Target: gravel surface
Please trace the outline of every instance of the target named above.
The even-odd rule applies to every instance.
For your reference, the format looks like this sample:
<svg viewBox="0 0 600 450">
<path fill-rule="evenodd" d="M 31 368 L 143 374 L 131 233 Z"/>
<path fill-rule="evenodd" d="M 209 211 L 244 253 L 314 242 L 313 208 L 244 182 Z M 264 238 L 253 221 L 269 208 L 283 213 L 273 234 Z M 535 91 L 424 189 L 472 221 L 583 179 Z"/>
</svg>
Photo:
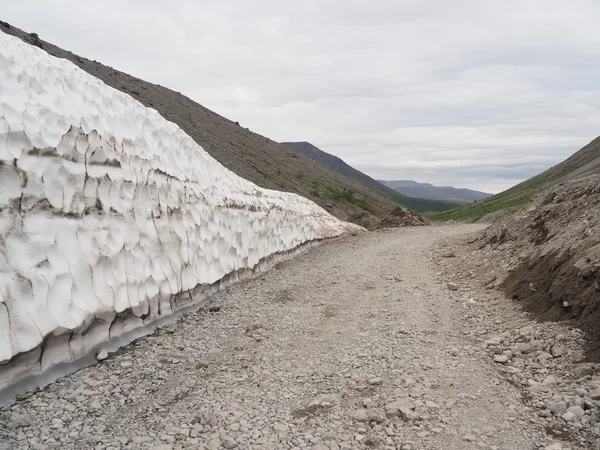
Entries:
<svg viewBox="0 0 600 450">
<path fill-rule="evenodd" d="M 490 312 L 473 322 L 467 299 L 463 304 L 465 279 L 456 284 L 440 271 L 440 258 L 449 261 L 452 255 L 440 256 L 444 248 L 431 249 L 435 241 L 482 228 L 471 225 L 405 228 L 350 236 L 312 250 L 278 266 L 260 278 L 235 286 L 214 299 L 213 308 L 191 313 L 124 348 L 95 365 L 65 377 L 38 392 L 25 394 L 13 405 L 0 409 L 0 450 L 61 448 L 66 449 L 306 449 L 320 450 L 377 448 L 386 449 L 590 449 L 573 441 L 562 444 L 550 435 L 545 424 L 525 401 L 524 390 L 505 375 L 506 365 L 492 356 L 484 343 L 486 323 L 497 329 L 503 321 Z M 522 312 L 519 320 L 528 320 Z"/>
</svg>

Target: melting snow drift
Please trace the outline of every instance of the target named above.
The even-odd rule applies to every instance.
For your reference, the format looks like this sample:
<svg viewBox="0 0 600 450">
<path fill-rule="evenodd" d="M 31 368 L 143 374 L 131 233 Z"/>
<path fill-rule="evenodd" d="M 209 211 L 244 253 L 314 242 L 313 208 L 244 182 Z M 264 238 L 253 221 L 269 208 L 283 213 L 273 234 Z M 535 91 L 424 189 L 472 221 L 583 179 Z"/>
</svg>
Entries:
<svg viewBox="0 0 600 450">
<path fill-rule="evenodd" d="M 70 63 L 0 32 L 0 389 L 32 374 L 39 373 L 58 363 L 78 359 L 99 344 L 201 300 L 224 283 L 261 270 L 274 261 L 312 241 L 338 236 L 351 228 L 302 196 L 263 189 L 235 175 L 218 163 L 177 126 L 140 103 L 91 76 Z"/>
</svg>

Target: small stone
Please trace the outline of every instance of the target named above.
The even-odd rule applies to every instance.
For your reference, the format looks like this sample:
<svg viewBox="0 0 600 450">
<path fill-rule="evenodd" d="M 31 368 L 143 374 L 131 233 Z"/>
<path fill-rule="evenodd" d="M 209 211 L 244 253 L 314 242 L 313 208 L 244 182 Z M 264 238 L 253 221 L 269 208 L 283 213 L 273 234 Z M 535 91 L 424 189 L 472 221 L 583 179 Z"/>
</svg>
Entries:
<svg viewBox="0 0 600 450">
<path fill-rule="evenodd" d="M 368 383 L 371 385 L 381 385 L 382 383 L 382 379 L 379 377 L 376 377 L 369 379 Z"/>
<path fill-rule="evenodd" d="M 575 420 L 578 421 L 585 415 L 585 412 L 582 407 L 578 405 L 574 405 L 574 406 L 569 407 L 566 414 L 572 413 L 574 417 Z"/>
<path fill-rule="evenodd" d="M 225 435 L 221 437 L 221 443 L 225 449 L 232 449 L 237 447 L 237 442 L 231 437 L 227 435 Z"/>
<path fill-rule="evenodd" d="M 568 407 L 566 402 L 562 401 L 558 401 L 558 402 L 551 403 L 548 405 L 548 409 L 555 415 L 562 415 L 566 413 Z"/>
<path fill-rule="evenodd" d="M 21 415 L 16 415 L 16 414 L 11 417 L 11 418 L 8 424 L 8 428 L 14 428 L 12 429 L 20 428 L 29 427 L 31 424 L 30 420 L 26 417 Z"/>
<path fill-rule="evenodd" d="M 150 448 L 150 450 L 173 450 L 173 446 L 169 444 L 160 444 L 162 445 L 155 446 Z"/>
<path fill-rule="evenodd" d="M 551 353 L 553 357 L 557 358 L 563 356 L 565 352 L 565 346 L 561 344 L 555 344 L 552 348 Z"/>
<path fill-rule="evenodd" d="M 591 390 L 588 395 L 591 399 L 596 400 L 600 400 L 600 388 L 596 388 L 592 390 Z"/>
<path fill-rule="evenodd" d="M 449 290 L 456 291 L 459 289 L 459 288 L 457 284 L 450 282 L 447 283 L 447 287 Z"/>
<path fill-rule="evenodd" d="M 96 360 L 99 361 L 103 361 L 107 359 L 109 355 L 108 351 L 104 349 L 100 349 L 96 355 Z"/>
<path fill-rule="evenodd" d="M 380 423 L 386 420 L 386 416 L 384 412 L 376 408 L 364 408 L 366 409 L 356 410 L 353 416 L 356 421 L 368 423 L 373 422 Z"/>
<path fill-rule="evenodd" d="M 595 371 L 593 367 L 589 366 L 585 366 L 583 365 L 577 367 L 573 369 L 573 374 L 574 374 L 576 378 L 580 378 L 584 377 L 588 375 L 592 375 Z"/>
<path fill-rule="evenodd" d="M 219 312 L 221 310 L 221 306 L 219 305 L 212 305 L 207 309 L 212 313 Z"/>
<path fill-rule="evenodd" d="M 468 442 L 472 442 L 476 441 L 476 437 L 475 436 L 471 434 L 468 434 L 463 437 L 463 440 Z"/>
<path fill-rule="evenodd" d="M 537 356 L 538 361 L 544 361 L 548 360 L 553 359 L 553 356 L 550 354 L 546 352 L 542 352 Z"/>
<path fill-rule="evenodd" d="M 505 364 L 509 361 L 509 357 L 508 356 L 503 354 L 504 355 L 494 355 L 493 359 L 494 361 L 495 362 L 501 364 Z"/>
<path fill-rule="evenodd" d="M 550 445 L 545 447 L 544 450 L 561 450 L 563 449 L 563 445 L 560 443 L 554 443 Z"/>
<path fill-rule="evenodd" d="M 312 450 L 329 450 L 329 448 L 325 445 L 321 443 L 318 443 L 312 447 Z"/>
<path fill-rule="evenodd" d="M 542 385 L 547 386 L 552 386 L 557 384 L 557 380 L 555 376 L 551 375 L 550 375 L 544 379 L 542 383 Z"/>
</svg>

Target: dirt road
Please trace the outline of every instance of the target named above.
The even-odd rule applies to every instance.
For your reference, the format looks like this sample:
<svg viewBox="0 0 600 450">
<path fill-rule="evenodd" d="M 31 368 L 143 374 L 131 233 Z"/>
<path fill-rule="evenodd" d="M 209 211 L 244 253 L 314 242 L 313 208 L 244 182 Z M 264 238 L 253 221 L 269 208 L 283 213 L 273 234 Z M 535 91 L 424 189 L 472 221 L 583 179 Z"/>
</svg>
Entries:
<svg viewBox="0 0 600 450">
<path fill-rule="evenodd" d="M 0 411 L 0 449 L 52 448 L 73 449 L 220 449 L 366 449 L 506 449 L 521 450 L 543 448 L 554 441 L 534 419 L 519 390 L 511 385 L 469 330 L 471 326 L 445 283 L 440 281 L 430 248 L 436 240 L 477 230 L 477 226 L 422 227 L 363 234 L 316 248 L 254 280 L 230 289 L 214 300 L 222 308 L 217 312 L 200 311 L 186 316 L 110 356 L 107 360 L 68 376 Z"/>
</svg>

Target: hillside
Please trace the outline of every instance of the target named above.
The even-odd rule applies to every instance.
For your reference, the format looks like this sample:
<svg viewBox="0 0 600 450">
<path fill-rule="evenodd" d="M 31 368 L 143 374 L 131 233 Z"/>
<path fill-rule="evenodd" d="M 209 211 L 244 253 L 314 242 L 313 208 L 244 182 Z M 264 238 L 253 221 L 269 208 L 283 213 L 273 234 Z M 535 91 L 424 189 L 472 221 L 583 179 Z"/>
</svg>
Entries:
<svg viewBox="0 0 600 450">
<path fill-rule="evenodd" d="M 134 77 L 120 71 L 66 51 L 43 40 L 33 33 L 27 33 L 4 22 L 0 22 L 0 31 L 13 35 L 30 44 L 41 48 L 51 55 L 68 60 L 108 85 L 131 96 L 145 106 L 155 109 L 166 119 L 175 123 L 220 163 L 236 174 L 264 188 L 296 193 L 312 200 L 339 218 L 345 220 L 353 211 L 366 210 L 378 217 L 384 217 L 397 206 L 396 202 L 380 191 L 351 178 L 346 177 L 302 154 L 249 130 L 236 122 L 223 117 L 211 111 L 178 92 Z"/>
<path fill-rule="evenodd" d="M 445 212 L 431 215 L 431 219 L 436 221 L 461 220 L 476 222 L 485 216 L 494 213 L 499 218 L 516 210 L 531 200 L 535 195 L 548 188 L 583 176 L 600 173 L 600 137 L 598 137 L 563 162 L 503 192 L 476 203 Z"/>
<path fill-rule="evenodd" d="M 439 200 L 464 203 L 470 203 L 474 201 L 481 200 L 491 196 L 492 194 L 464 188 L 457 188 L 449 186 L 437 186 L 427 183 L 421 183 L 411 180 L 393 180 L 389 181 L 381 180 L 377 180 L 382 184 L 387 186 L 406 196 L 423 198 L 426 199 Z"/>
<path fill-rule="evenodd" d="M 549 320 L 571 320 L 573 324 L 586 330 L 590 339 L 588 357 L 598 361 L 600 357 L 600 313 L 598 293 L 600 289 L 600 181 L 600 175 L 594 174 L 564 181 L 546 190 L 525 208 L 486 229 L 472 245 L 472 255 L 479 254 L 478 270 L 486 272 L 486 278 L 490 280 L 492 274 L 496 276 L 494 284 L 538 318 Z"/>
<path fill-rule="evenodd" d="M 434 199 L 422 198 L 414 198 L 402 194 L 376 180 L 351 166 L 337 156 L 328 153 L 322 150 L 308 142 L 283 142 L 282 144 L 315 160 L 341 174 L 365 184 L 400 203 L 419 212 L 428 212 L 443 211 L 457 207 L 457 202 L 438 201 Z"/>
</svg>

